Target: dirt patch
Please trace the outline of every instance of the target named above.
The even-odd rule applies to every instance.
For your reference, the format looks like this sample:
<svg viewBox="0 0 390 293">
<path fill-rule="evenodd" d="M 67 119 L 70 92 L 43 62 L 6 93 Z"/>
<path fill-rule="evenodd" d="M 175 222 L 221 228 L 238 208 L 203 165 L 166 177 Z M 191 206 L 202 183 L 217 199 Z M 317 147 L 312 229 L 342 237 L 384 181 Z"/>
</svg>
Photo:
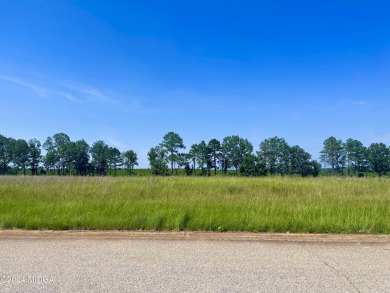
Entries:
<svg viewBox="0 0 390 293">
<path fill-rule="evenodd" d="M 222 233 L 218 232 L 188 231 L 101 231 L 69 230 L 64 231 L 44 230 L 8 230 L 4 229 L 0 231 L 0 239 L 9 238 L 20 238 L 24 239 L 28 238 L 53 239 L 61 238 L 76 239 L 105 239 L 164 240 L 181 240 L 204 241 L 271 241 L 302 242 L 337 243 L 390 243 L 390 235 L 376 234 L 305 234 L 283 233 L 260 233 L 238 232 L 226 232 Z"/>
</svg>

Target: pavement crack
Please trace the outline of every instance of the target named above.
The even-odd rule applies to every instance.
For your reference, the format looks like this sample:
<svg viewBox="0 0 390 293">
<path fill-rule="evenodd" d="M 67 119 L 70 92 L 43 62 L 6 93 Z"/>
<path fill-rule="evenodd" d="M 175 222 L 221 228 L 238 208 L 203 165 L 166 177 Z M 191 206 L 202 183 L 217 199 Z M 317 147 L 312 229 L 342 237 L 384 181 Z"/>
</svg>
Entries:
<svg viewBox="0 0 390 293">
<path fill-rule="evenodd" d="M 356 291 L 356 292 L 361 293 L 361 292 L 355 285 L 347 275 L 343 273 L 339 270 L 328 263 L 326 261 L 322 260 L 326 266 L 327 266 L 332 269 L 340 275 L 344 277 L 347 281 Z"/>
<path fill-rule="evenodd" d="M 54 230 L 51 231 L 49 231 L 51 232 L 46 235 L 45 234 L 45 238 L 49 237 L 54 231 Z"/>
<path fill-rule="evenodd" d="M 326 261 L 319 255 L 313 252 L 309 249 L 306 246 L 306 249 L 309 253 L 313 255 L 319 259 L 328 267 L 334 271 L 341 276 L 345 278 L 345 280 L 357 291 L 355 292 L 361 293 L 361 292 L 348 276 L 341 271 L 339 270 L 335 267 L 330 264 Z"/>
</svg>

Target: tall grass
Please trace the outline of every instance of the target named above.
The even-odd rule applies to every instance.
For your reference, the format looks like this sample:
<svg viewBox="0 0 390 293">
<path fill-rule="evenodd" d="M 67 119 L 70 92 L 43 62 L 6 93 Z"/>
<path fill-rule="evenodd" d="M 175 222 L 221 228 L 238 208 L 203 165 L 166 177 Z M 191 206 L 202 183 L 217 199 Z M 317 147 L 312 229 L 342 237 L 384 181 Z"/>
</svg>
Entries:
<svg viewBox="0 0 390 293">
<path fill-rule="evenodd" d="M 107 178 L 91 177 L 5 177 L 0 177 L 0 228 L 45 229 L 115 229 L 232 231 L 302 232 L 317 233 L 390 233 L 390 179 L 375 178 L 300 178 L 282 177 L 248 178 L 217 177 L 205 178 L 170 177 L 165 178 L 155 177 L 111 177 Z"/>
</svg>

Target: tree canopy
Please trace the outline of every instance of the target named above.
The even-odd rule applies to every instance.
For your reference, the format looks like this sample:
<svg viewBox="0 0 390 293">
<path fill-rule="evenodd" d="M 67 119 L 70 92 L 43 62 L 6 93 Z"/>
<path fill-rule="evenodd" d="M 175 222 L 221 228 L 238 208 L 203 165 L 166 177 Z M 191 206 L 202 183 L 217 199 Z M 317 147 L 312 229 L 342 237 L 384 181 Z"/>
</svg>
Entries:
<svg viewBox="0 0 390 293">
<path fill-rule="evenodd" d="M 174 132 L 169 132 L 163 137 L 163 141 L 160 145 L 165 149 L 168 154 L 168 161 L 170 161 L 171 165 L 171 174 L 173 174 L 175 164 L 179 162 L 180 158 L 179 150 L 181 149 L 185 149 L 185 147 L 183 143 L 183 139 L 180 136 L 180 135 Z"/>
<path fill-rule="evenodd" d="M 338 140 L 334 137 L 332 136 L 330 137 L 324 141 L 324 147 L 322 151 L 319 153 L 321 153 L 320 160 L 325 164 L 330 166 L 331 168 L 331 173 L 335 175 L 335 172 L 339 172 L 338 173 L 342 171 L 345 165 L 345 149 L 341 140 Z"/>
</svg>

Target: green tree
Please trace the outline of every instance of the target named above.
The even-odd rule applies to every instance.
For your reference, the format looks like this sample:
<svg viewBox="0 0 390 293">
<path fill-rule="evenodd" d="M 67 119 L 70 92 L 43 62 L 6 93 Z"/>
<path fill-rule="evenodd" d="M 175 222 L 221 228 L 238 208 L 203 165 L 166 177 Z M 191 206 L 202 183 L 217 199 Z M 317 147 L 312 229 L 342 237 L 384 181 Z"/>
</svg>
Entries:
<svg viewBox="0 0 390 293">
<path fill-rule="evenodd" d="M 133 171 L 135 165 L 138 165 L 138 161 L 137 154 L 132 150 L 127 150 L 129 151 L 125 151 L 122 155 L 123 163 L 128 172 L 128 174 L 131 174 Z"/>
<path fill-rule="evenodd" d="M 201 171 L 202 176 L 205 175 L 205 171 L 207 168 L 209 174 L 210 172 L 211 165 L 210 161 L 209 150 L 207 144 L 202 140 L 198 145 L 197 143 L 196 161 L 198 162 L 198 166 Z"/>
<path fill-rule="evenodd" d="M 260 149 L 258 153 L 259 158 L 264 162 L 268 171 L 271 175 L 278 174 L 284 175 L 290 173 L 290 148 L 286 141 L 282 138 L 276 137 L 271 138 L 267 139 L 260 143 Z"/>
<path fill-rule="evenodd" d="M 211 139 L 208 144 L 207 146 L 208 148 L 210 160 L 210 165 L 214 170 L 214 175 L 216 175 L 217 171 L 217 164 L 220 158 L 220 154 L 222 147 L 220 141 L 216 139 Z"/>
<path fill-rule="evenodd" d="M 53 136 L 54 142 L 58 157 L 59 162 L 58 162 L 63 175 L 65 175 L 66 169 L 70 164 L 70 160 L 72 156 L 72 147 L 70 144 L 71 142 L 69 136 L 63 133 L 58 133 L 54 135 Z"/>
<path fill-rule="evenodd" d="M 14 151 L 14 157 L 13 161 L 15 165 L 19 168 L 23 169 L 23 174 L 26 175 L 26 167 L 28 163 L 29 157 L 29 147 L 28 143 L 24 140 L 23 139 L 19 139 L 15 141 L 13 153 Z"/>
<path fill-rule="evenodd" d="M 45 161 L 45 165 L 49 167 L 53 166 L 58 171 L 58 175 L 65 175 L 67 166 L 69 168 L 70 164 L 69 159 L 70 160 L 72 156 L 73 146 L 69 144 L 71 143 L 69 136 L 63 133 L 57 133 L 52 137 L 48 137 L 44 143 L 43 147 L 47 152 L 44 161 Z"/>
<path fill-rule="evenodd" d="M 121 166 L 122 160 L 121 153 L 117 148 L 113 147 L 108 147 L 108 152 L 107 157 L 109 169 L 110 176 L 111 174 L 112 169 L 114 169 L 114 174 L 116 177 L 116 172 L 117 168 Z"/>
<path fill-rule="evenodd" d="M 43 149 L 47 150 L 46 151 L 46 155 L 43 159 L 45 168 L 50 172 L 53 168 L 55 173 L 56 170 L 58 170 L 58 175 L 60 171 L 60 166 L 57 152 L 54 140 L 52 137 L 48 137 L 44 143 L 43 144 Z"/>
<path fill-rule="evenodd" d="M 89 157 L 90 147 L 86 141 L 82 139 L 83 140 L 79 140 L 74 143 L 74 150 L 75 148 L 74 155 L 74 164 L 76 171 L 77 175 L 86 175 L 88 171 L 90 156 Z"/>
<path fill-rule="evenodd" d="M 345 152 L 342 141 L 338 140 L 334 137 L 332 136 L 330 137 L 324 141 L 324 146 L 322 152 L 321 150 L 320 160 L 325 164 L 330 166 L 332 175 L 334 175 L 336 170 L 339 174 L 343 169 L 345 165 Z"/>
<path fill-rule="evenodd" d="M 367 148 L 360 141 L 350 138 L 345 142 L 344 146 L 345 152 L 348 171 L 348 175 L 351 175 L 355 172 L 363 172 L 367 170 L 368 161 L 367 154 Z"/>
<path fill-rule="evenodd" d="M 290 163 L 290 174 L 298 174 L 304 177 L 312 174 L 312 167 L 313 167 L 310 154 L 300 147 L 296 145 L 297 146 L 290 147 L 289 151 L 290 153 L 289 157 Z"/>
<path fill-rule="evenodd" d="M 98 141 L 92 144 L 92 146 L 90 150 L 92 158 L 92 165 L 93 167 L 96 171 L 97 175 L 101 176 L 105 176 L 106 174 L 108 163 L 108 153 L 109 147 L 101 140 Z"/>
<path fill-rule="evenodd" d="M 311 169 L 311 174 L 313 177 L 317 177 L 319 174 L 321 170 L 321 164 L 315 160 L 312 160 L 310 165 Z"/>
<path fill-rule="evenodd" d="M 72 173 L 75 169 L 77 158 L 77 154 L 76 143 L 71 141 L 67 142 L 63 145 L 63 175 L 67 174 L 71 175 Z"/>
<path fill-rule="evenodd" d="M 374 143 L 369 146 L 368 151 L 368 158 L 370 165 L 371 169 L 375 172 L 380 176 L 384 175 L 385 174 L 390 170 L 390 149 L 383 143 Z"/>
<path fill-rule="evenodd" d="M 45 169 L 49 172 L 49 175 L 53 169 L 55 175 L 57 167 L 56 165 L 57 161 L 57 157 L 55 153 L 53 152 L 47 152 L 45 156 L 43 157 L 43 161 Z"/>
<path fill-rule="evenodd" d="M 165 148 L 168 154 L 168 160 L 170 161 L 171 165 L 171 174 L 173 174 L 175 163 L 177 163 L 179 159 L 179 150 L 181 149 L 185 149 L 185 147 L 183 143 L 183 139 L 179 136 L 179 134 L 173 132 L 169 132 L 163 137 L 163 141 L 160 145 Z"/>
<path fill-rule="evenodd" d="M 8 138 L 0 134 L 0 174 L 4 174 L 8 171 L 9 167 L 9 166 L 13 160 L 13 150 L 15 141 L 16 140 L 12 138 Z"/>
<path fill-rule="evenodd" d="M 158 175 L 163 175 L 163 176 L 167 175 L 168 168 L 167 167 L 168 160 L 167 159 L 167 151 L 163 146 L 159 145 L 151 148 L 147 155 L 148 155 L 148 160 L 149 160 L 152 171 L 153 174 Z"/>
<path fill-rule="evenodd" d="M 226 165 L 225 164 L 224 168 L 235 167 L 235 173 L 237 174 L 239 168 L 242 163 L 245 156 L 252 153 L 253 147 L 251 143 L 246 139 L 241 138 L 236 135 L 231 136 L 223 138 L 222 149 L 222 159 Z"/>
<path fill-rule="evenodd" d="M 255 155 L 251 154 L 247 154 L 244 158 L 242 163 L 240 166 L 240 174 L 244 176 L 252 177 L 253 176 L 261 176 L 266 175 L 266 171 L 265 166 L 262 161 L 259 160 Z"/>
<path fill-rule="evenodd" d="M 30 166 L 32 175 L 37 175 L 38 168 L 39 164 L 41 161 L 41 143 L 36 139 L 32 139 L 28 141 L 29 152 L 28 155 L 28 163 Z"/>
<path fill-rule="evenodd" d="M 198 150 L 198 145 L 196 144 L 192 144 L 191 147 L 187 156 L 190 161 L 191 161 L 192 165 L 191 170 L 192 168 L 192 174 L 196 175 L 195 173 L 196 165 L 196 161 Z"/>
<path fill-rule="evenodd" d="M 186 171 L 187 175 L 191 175 L 191 171 L 190 173 L 191 168 L 189 166 L 188 158 L 188 154 L 184 153 L 178 153 L 177 158 L 177 162 L 176 162 L 178 170 L 179 169 L 183 168 Z"/>
<path fill-rule="evenodd" d="M 224 148 L 222 143 L 222 148 L 220 154 L 219 162 L 220 168 L 225 176 L 227 174 L 227 170 L 231 167 L 231 164 L 229 160 L 229 154 L 226 152 L 228 151 L 227 148 Z"/>
</svg>

